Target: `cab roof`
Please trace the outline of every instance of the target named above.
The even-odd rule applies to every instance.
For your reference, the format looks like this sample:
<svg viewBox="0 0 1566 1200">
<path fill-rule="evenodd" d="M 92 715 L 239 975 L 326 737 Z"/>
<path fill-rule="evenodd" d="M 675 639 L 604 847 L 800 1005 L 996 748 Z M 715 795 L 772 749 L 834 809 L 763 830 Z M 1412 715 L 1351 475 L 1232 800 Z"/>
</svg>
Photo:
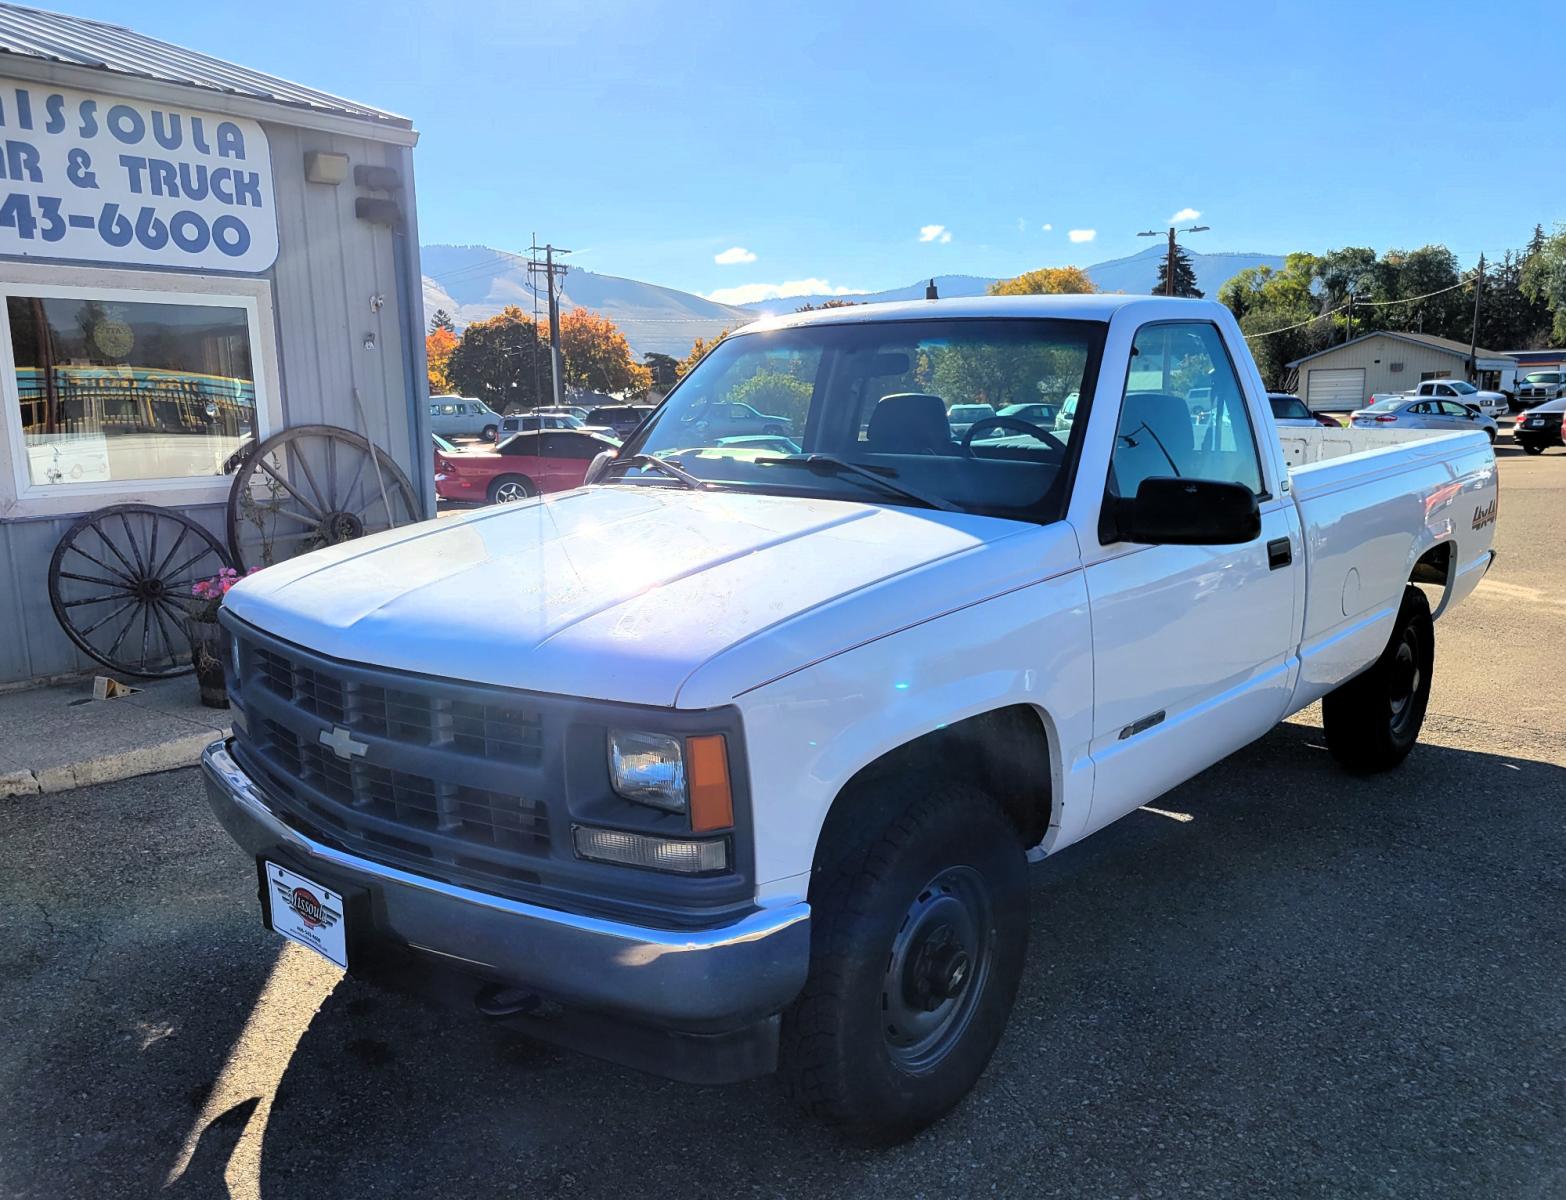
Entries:
<svg viewBox="0 0 1566 1200">
<path fill-rule="evenodd" d="M 1045 318 L 1082 320 L 1106 323 L 1123 310 L 1146 310 L 1147 319 L 1202 319 L 1228 310 L 1212 300 L 1118 294 L 965 297 L 932 301 L 920 300 L 846 306 L 768 317 L 740 328 L 734 333 L 755 333 L 810 325 L 961 318 Z"/>
</svg>

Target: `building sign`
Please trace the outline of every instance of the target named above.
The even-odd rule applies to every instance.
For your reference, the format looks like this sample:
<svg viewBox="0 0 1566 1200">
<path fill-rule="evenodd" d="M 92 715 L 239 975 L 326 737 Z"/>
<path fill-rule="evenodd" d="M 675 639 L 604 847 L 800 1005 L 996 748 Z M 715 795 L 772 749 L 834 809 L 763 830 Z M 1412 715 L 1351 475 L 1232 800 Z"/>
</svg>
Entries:
<svg viewBox="0 0 1566 1200">
<path fill-rule="evenodd" d="M 275 262 L 278 240 L 268 143 L 258 122 L 164 105 L 79 93 L 34 84 L 0 81 L 0 256 L 247 272 L 263 272 Z"/>
</svg>

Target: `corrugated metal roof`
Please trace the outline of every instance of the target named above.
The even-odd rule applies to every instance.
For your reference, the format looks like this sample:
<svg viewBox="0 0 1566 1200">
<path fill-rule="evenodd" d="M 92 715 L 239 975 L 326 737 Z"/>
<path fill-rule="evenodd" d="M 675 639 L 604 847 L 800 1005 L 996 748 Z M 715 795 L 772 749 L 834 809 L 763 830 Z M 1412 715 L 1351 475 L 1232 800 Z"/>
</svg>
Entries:
<svg viewBox="0 0 1566 1200">
<path fill-rule="evenodd" d="M 407 118 L 139 34 L 129 29 L 86 18 L 0 3 L 0 56 L 12 54 L 132 76 L 405 128 L 413 127 Z"/>
<path fill-rule="evenodd" d="M 1315 358 L 1338 351 L 1370 338 L 1384 337 L 1424 346 L 1428 348 L 1458 356 L 1466 360 L 1469 354 L 1468 344 L 1424 333 L 1386 330 L 1377 330 L 1357 336 L 1350 341 L 1329 347 L 1285 364 L 1291 368 Z M 1508 356 L 1480 347 L 1475 350 L 1475 358 L 1499 360 Z"/>
</svg>

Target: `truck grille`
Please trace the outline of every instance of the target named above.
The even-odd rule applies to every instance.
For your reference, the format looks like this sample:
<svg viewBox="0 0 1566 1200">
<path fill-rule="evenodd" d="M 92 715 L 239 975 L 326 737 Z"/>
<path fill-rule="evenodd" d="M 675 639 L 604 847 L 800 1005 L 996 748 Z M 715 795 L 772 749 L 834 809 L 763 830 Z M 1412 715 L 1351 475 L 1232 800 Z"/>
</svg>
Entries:
<svg viewBox="0 0 1566 1200">
<path fill-rule="evenodd" d="M 512 693 L 337 662 L 268 639 L 264 642 L 240 634 L 242 721 L 236 722 L 236 752 L 248 768 L 259 771 L 286 816 L 302 827 L 373 857 L 504 891 L 506 883 L 537 883 L 537 869 L 554 847 L 547 796 L 558 791 L 547 780 L 560 768 L 545 762 L 545 716 Z"/>
</svg>

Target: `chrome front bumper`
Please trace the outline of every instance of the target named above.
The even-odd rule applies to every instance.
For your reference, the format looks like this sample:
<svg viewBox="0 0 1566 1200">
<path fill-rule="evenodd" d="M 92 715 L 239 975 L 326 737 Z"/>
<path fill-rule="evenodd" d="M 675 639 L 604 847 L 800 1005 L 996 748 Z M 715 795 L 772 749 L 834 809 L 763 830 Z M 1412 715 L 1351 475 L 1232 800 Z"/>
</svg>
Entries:
<svg viewBox="0 0 1566 1200">
<path fill-rule="evenodd" d="M 265 796 L 219 740 L 208 747 L 201 758 L 209 801 L 223 827 L 251 855 L 284 854 L 306 874 L 317 864 L 328 887 L 336 881 L 370 892 L 375 935 L 479 976 L 495 979 L 567 1004 L 672 1028 L 720 1028 L 765 1018 L 787 1006 L 803 986 L 809 962 L 809 905 L 802 901 L 756 911 L 726 926 L 695 930 L 662 930 L 559 911 L 453 885 L 359 857 L 313 840 L 292 829 L 271 811 Z"/>
</svg>

